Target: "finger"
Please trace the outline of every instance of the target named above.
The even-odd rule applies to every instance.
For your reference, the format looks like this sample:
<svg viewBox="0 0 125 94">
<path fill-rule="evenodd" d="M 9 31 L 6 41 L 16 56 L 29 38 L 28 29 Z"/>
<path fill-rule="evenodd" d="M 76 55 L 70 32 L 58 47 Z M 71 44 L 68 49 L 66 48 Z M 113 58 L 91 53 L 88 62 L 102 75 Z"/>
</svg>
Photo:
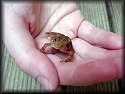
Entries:
<svg viewBox="0 0 125 94">
<path fill-rule="evenodd" d="M 42 33 L 45 32 L 49 32 L 51 31 L 61 33 L 66 35 L 70 37 L 70 38 L 75 36 L 74 35 L 74 34 L 76 32 L 75 29 L 76 31 L 76 26 L 77 28 L 82 19 L 81 15 L 79 10 L 77 10 L 77 7 L 75 2 L 71 2 L 67 4 L 67 2 L 63 2 L 59 8 L 55 11 L 48 21 L 46 25 L 43 29 L 40 35 L 42 36 Z M 73 31 L 75 31 L 73 34 L 72 30 Z M 50 10 L 53 11 L 53 10 L 54 9 Z"/>
<path fill-rule="evenodd" d="M 98 47 L 93 46 L 89 44 L 83 40 L 76 38 L 72 40 L 73 46 L 76 54 L 77 54 L 85 61 L 80 63 L 82 63 L 86 62 L 87 63 L 92 61 L 102 59 L 100 60 L 105 60 L 113 62 L 117 66 L 119 70 L 118 69 L 119 76 L 117 76 L 121 78 L 123 75 L 123 60 L 122 62 L 123 58 L 123 49 L 115 50 L 108 50 Z M 80 44 L 82 45 L 79 45 Z"/>
<path fill-rule="evenodd" d="M 105 48 L 112 49 L 117 49 L 122 48 L 122 40 L 121 36 L 115 34 L 111 32 L 108 32 L 99 28 L 96 27 L 87 21 L 83 21 L 80 26 L 78 32 L 78 37 L 83 39 L 92 44 L 100 45 L 101 46 Z"/>
<path fill-rule="evenodd" d="M 80 10 L 76 10 L 71 13 L 62 18 L 52 30 L 52 32 L 56 32 L 61 33 L 67 36 L 71 39 L 75 38 L 76 36 L 77 38 L 77 31 L 79 27 L 79 26 L 83 20 L 84 18 L 81 14 Z"/>
<path fill-rule="evenodd" d="M 30 51 L 27 52 L 29 53 L 24 53 L 25 55 L 26 56 L 21 58 L 21 59 L 17 57 L 15 57 L 15 61 L 16 61 L 19 68 L 23 71 L 27 73 L 33 77 L 41 83 L 46 90 L 51 91 L 56 90 L 58 86 L 59 82 L 58 76 L 55 66 L 53 64 L 48 58 L 45 54 L 41 54 L 41 52 L 35 48 Z"/>
<path fill-rule="evenodd" d="M 97 47 L 92 45 L 81 39 L 77 38 L 76 38 L 72 40 L 73 47 L 75 51 L 75 53 L 82 57 L 86 62 L 97 59 L 103 59 L 107 58 L 107 55 L 109 51 L 103 48 Z"/>
<path fill-rule="evenodd" d="M 50 54 L 49 57 L 54 63 L 57 68 L 59 76 L 61 86 L 62 85 L 66 85 L 81 86 L 85 86 L 97 83 L 98 82 L 102 82 L 107 81 L 118 78 L 118 74 L 117 69 L 118 68 L 115 64 L 100 60 L 87 63 L 82 64 L 80 63 L 63 63 L 58 62 L 58 58 L 57 56 L 57 58 L 53 58 L 52 54 L 51 56 Z M 57 61 L 58 63 L 57 65 Z"/>
<path fill-rule="evenodd" d="M 15 15 L 10 15 L 9 18 L 5 17 L 4 20 L 4 41 L 11 55 L 15 60 L 20 68 L 21 69 L 25 72 L 36 78 L 46 89 L 51 90 L 55 90 L 57 88 L 58 84 L 58 77 L 57 72 L 54 66 L 51 61 L 47 58 L 47 56 L 43 54 L 37 49 L 36 50 L 36 45 L 34 44 L 34 40 L 26 27 L 24 22 L 23 21 L 19 16 Z"/>
</svg>

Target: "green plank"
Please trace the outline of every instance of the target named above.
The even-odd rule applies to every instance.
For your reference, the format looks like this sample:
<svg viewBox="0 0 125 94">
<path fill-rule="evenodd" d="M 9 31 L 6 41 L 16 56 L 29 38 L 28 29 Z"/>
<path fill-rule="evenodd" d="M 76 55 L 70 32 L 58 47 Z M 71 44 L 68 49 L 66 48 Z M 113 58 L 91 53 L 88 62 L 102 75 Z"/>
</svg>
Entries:
<svg viewBox="0 0 125 94">
<path fill-rule="evenodd" d="M 112 20 L 113 28 L 114 32 L 120 35 L 124 35 L 123 34 L 124 31 L 123 30 L 124 27 L 123 26 L 124 23 L 122 22 L 124 21 L 123 17 L 125 17 L 123 15 L 124 11 L 123 13 L 124 8 L 123 4 L 124 4 L 122 0 L 118 0 L 120 1 L 113 1 L 111 2 L 110 0 L 109 4 L 110 12 L 111 10 Z M 115 88 L 118 89 L 119 89 L 119 87 Z M 114 87 L 113 89 L 115 89 Z M 124 37 L 125 36 L 123 36 L 123 37 Z M 118 83 L 118 82 L 117 81 L 117 83 Z"/>
<path fill-rule="evenodd" d="M 113 24 L 114 32 L 120 35 L 123 35 L 123 9 L 124 9 L 123 5 L 123 1 L 121 0 L 119 1 L 111 1 L 109 2 L 109 6 L 111 11 L 112 19 Z"/>
<path fill-rule="evenodd" d="M 109 31 L 110 30 L 109 25 L 107 13 L 105 3 L 104 1 L 80 1 L 76 4 L 78 4 L 78 6 L 85 18 L 85 20 L 87 20 L 96 26 Z"/>
</svg>

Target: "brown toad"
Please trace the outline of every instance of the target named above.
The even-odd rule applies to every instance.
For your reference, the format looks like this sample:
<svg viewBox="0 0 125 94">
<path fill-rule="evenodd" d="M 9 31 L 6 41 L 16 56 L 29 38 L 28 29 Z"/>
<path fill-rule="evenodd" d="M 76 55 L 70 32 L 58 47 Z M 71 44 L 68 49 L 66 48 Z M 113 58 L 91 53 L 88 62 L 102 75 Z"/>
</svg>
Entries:
<svg viewBox="0 0 125 94">
<path fill-rule="evenodd" d="M 45 53 L 44 50 L 49 46 L 53 47 L 53 48 L 57 49 L 62 52 L 70 55 L 67 57 L 69 58 L 61 60 L 61 62 L 67 62 L 72 61 L 72 60 L 74 53 L 74 49 L 73 48 L 71 39 L 69 37 L 59 33 L 53 32 L 47 32 L 45 33 L 49 36 L 47 37 L 50 37 L 50 43 L 45 43 L 44 46 L 39 50 L 43 53 Z"/>
</svg>

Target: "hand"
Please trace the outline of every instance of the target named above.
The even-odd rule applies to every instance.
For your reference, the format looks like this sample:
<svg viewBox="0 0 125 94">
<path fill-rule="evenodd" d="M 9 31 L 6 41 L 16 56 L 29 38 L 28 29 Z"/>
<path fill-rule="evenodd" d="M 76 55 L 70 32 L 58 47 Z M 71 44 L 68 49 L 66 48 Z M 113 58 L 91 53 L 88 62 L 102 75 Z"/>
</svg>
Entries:
<svg viewBox="0 0 125 94">
<path fill-rule="evenodd" d="M 122 60 L 121 62 L 122 54 L 122 46 L 121 37 L 113 33 L 107 32 L 95 27 L 91 24 L 89 22 L 85 21 L 79 10 L 78 11 L 75 4 L 65 4 L 59 3 L 55 4 L 43 3 L 41 4 L 4 4 L 5 8 L 4 25 L 4 41 L 6 46 L 8 50 L 11 55 L 15 60 L 20 69 L 29 74 L 38 80 L 46 89 L 51 90 L 55 90 L 59 83 L 63 85 L 71 85 L 80 86 L 89 85 L 98 82 L 122 77 Z M 59 63 L 60 59 L 61 53 L 57 53 L 56 55 L 51 54 L 51 50 L 48 55 L 42 54 L 39 50 L 43 44 L 47 42 L 47 38 L 43 36 L 45 32 L 51 32 L 49 31 L 60 32 L 68 36 L 72 39 L 73 46 L 75 51 L 74 60 L 73 62 L 63 63 Z M 108 35 L 108 39 L 106 39 L 107 37 Z"/>
<path fill-rule="evenodd" d="M 41 17 L 40 13 L 40 9 L 41 5 L 40 4 L 16 3 L 12 3 L 8 2 L 10 3 L 4 3 L 4 10 L 3 30 L 4 42 L 10 54 L 15 60 L 18 67 L 23 71 L 35 78 L 48 90 L 54 90 L 57 88 L 59 81 L 57 71 L 54 65 L 45 54 L 42 54 L 36 46 L 35 37 L 40 31 L 41 29 L 40 17 Z"/>
<path fill-rule="evenodd" d="M 56 14 L 56 12 L 50 18 L 46 26 L 38 36 L 37 35 L 36 42 L 38 45 L 39 50 L 45 43 L 49 42 L 47 38 L 40 38 L 43 34 L 43 32 L 49 32 L 49 31 L 62 33 L 68 36 L 72 39 L 73 46 L 75 51 L 74 59 L 73 62 L 64 63 L 60 63 L 61 57 L 65 57 L 66 56 L 61 53 L 52 54 L 52 49 L 45 51 L 48 53 L 47 55 L 50 59 L 55 65 L 57 69 L 61 85 L 69 85 L 80 86 L 84 86 L 96 83 L 110 80 L 114 79 L 121 78 L 123 74 L 122 61 L 122 41 L 121 36 L 115 34 L 110 32 L 105 32 L 107 31 L 98 28 L 93 25 L 84 19 L 84 18 L 81 13 L 77 8 L 72 5 L 72 9 L 68 10 L 69 9 L 64 9 L 69 11 L 67 12 L 62 13 L 63 17 L 59 17 L 62 19 L 57 20 L 61 13 Z M 61 8 L 65 8 L 66 4 L 65 4 L 61 6 Z M 55 11 L 59 11 L 62 10 L 60 8 Z M 51 22 L 55 22 L 56 23 L 51 23 Z"/>
</svg>

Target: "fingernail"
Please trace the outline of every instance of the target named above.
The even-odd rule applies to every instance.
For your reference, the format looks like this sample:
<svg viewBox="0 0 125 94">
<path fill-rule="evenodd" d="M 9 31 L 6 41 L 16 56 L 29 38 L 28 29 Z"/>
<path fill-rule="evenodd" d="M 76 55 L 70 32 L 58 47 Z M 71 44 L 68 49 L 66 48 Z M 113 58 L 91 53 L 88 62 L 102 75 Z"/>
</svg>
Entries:
<svg viewBox="0 0 125 94">
<path fill-rule="evenodd" d="M 38 77 L 37 79 L 42 85 L 46 90 L 51 91 L 52 91 L 52 86 L 50 82 L 48 81 L 49 80 L 42 76 Z"/>
</svg>

